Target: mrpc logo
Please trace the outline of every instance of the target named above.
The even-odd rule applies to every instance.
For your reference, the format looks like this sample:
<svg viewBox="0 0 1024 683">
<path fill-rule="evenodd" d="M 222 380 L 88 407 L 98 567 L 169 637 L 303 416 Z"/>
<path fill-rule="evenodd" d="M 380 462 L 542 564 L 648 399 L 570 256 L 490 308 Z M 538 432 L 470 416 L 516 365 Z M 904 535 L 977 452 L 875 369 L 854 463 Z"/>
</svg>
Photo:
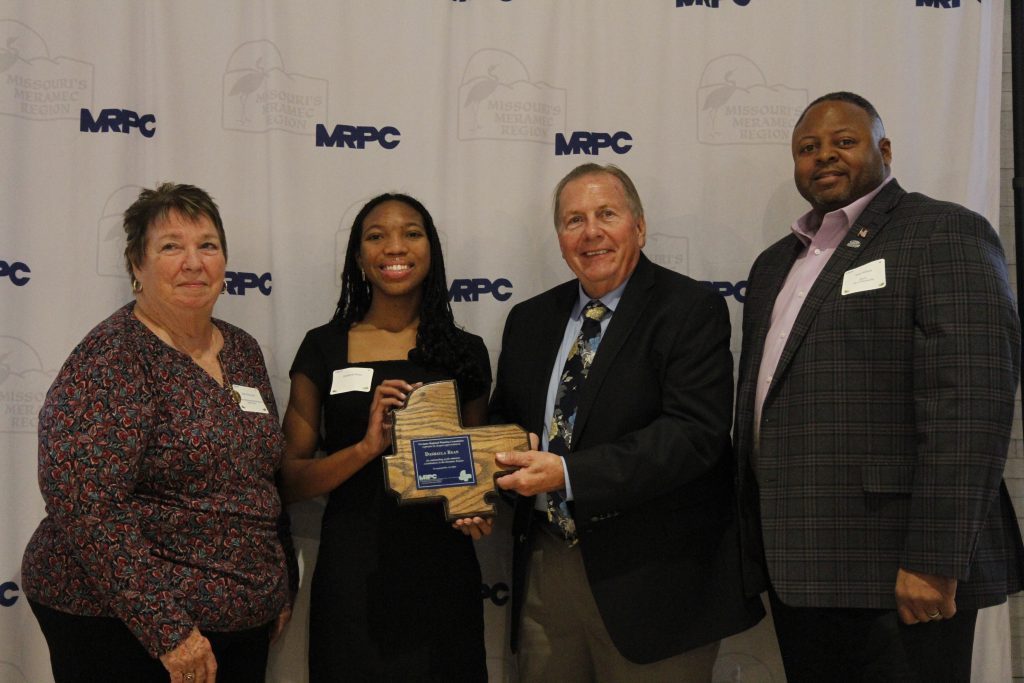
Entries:
<svg viewBox="0 0 1024 683">
<path fill-rule="evenodd" d="M 719 8 L 721 0 L 675 0 L 675 8 L 698 6 L 702 6 L 708 8 Z M 732 0 L 732 3 L 738 6 L 743 7 L 748 6 L 752 0 Z"/>
<path fill-rule="evenodd" d="M 453 303 L 466 302 L 478 302 L 480 298 L 489 296 L 500 302 L 507 301 L 512 295 L 513 284 L 506 278 L 498 278 L 493 280 L 485 278 L 473 278 L 471 279 L 453 279 L 449 288 L 449 301 Z"/>
<path fill-rule="evenodd" d="M 555 156 L 583 154 L 588 155 L 597 155 L 603 150 L 609 150 L 619 155 L 627 153 L 632 147 L 632 137 L 628 132 L 620 131 L 613 134 L 599 132 L 575 131 L 570 134 L 568 140 L 563 133 L 555 133 Z"/>
<path fill-rule="evenodd" d="M 261 274 L 239 271 L 225 271 L 226 295 L 246 296 L 247 291 L 257 292 L 265 296 L 270 296 L 272 289 L 272 276 L 270 272 Z"/>
<path fill-rule="evenodd" d="M 494 605 L 498 607 L 504 606 L 508 602 L 510 595 L 510 590 L 508 585 L 503 582 L 498 582 L 491 586 L 485 583 L 481 583 L 481 599 L 485 601 L 489 601 Z"/>
<path fill-rule="evenodd" d="M 7 279 L 15 286 L 21 287 L 26 285 L 31 280 L 30 275 L 31 271 L 28 265 L 23 262 L 0 260 L 0 281 Z"/>
<path fill-rule="evenodd" d="M 20 592 L 19 586 L 14 581 L 8 581 L 0 583 L 0 607 L 11 607 L 18 601 Z"/>
<path fill-rule="evenodd" d="M 738 282 L 720 281 L 700 281 L 701 284 L 715 292 L 724 298 L 732 298 L 741 304 L 745 303 L 748 281 L 744 280 Z"/>
<path fill-rule="evenodd" d="M 317 123 L 314 142 L 316 147 L 333 147 L 355 149 L 365 149 L 367 145 L 375 144 L 386 150 L 394 149 L 401 142 L 400 138 L 401 134 L 397 128 L 390 126 L 379 127 L 364 125 L 351 125 L 343 124 L 335 125 L 330 133 L 324 124 Z"/>
<path fill-rule="evenodd" d="M 126 109 L 103 109 L 95 117 L 89 109 L 83 107 L 80 111 L 80 132 L 101 133 L 113 132 L 117 133 L 128 134 L 135 128 L 144 138 L 152 138 L 156 133 L 156 117 L 152 114 L 139 114 L 134 111 Z"/>
</svg>

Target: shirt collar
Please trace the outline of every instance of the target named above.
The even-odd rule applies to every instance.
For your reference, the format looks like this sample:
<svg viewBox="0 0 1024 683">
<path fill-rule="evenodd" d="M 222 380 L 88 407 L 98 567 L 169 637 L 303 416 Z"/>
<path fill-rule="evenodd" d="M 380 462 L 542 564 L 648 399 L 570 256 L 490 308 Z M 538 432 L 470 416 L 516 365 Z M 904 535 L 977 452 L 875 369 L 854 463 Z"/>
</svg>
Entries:
<svg viewBox="0 0 1024 683">
<path fill-rule="evenodd" d="M 598 299 L 612 312 L 614 312 L 622 296 L 624 290 L 633 274 L 631 274 L 621 285 Z M 575 321 L 579 320 L 586 305 L 591 299 L 584 291 L 581 284 L 578 283 L 578 296 L 571 313 L 571 318 Z"/>
<path fill-rule="evenodd" d="M 822 225 L 841 225 L 844 231 L 854 224 L 866 207 L 885 186 L 895 178 L 891 172 L 876 189 L 846 206 L 829 213 L 822 217 L 821 223 L 816 223 L 816 217 L 813 210 L 809 211 L 798 218 L 791 226 L 791 230 L 801 241 L 806 246 L 810 245 Z"/>
</svg>

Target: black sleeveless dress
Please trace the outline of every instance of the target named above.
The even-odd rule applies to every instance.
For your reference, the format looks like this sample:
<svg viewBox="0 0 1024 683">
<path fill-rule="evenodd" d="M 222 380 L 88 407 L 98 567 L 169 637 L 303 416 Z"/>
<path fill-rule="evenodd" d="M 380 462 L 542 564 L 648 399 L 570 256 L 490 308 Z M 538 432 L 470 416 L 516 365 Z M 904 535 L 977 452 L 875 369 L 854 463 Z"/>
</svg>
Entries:
<svg viewBox="0 0 1024 683">
<path fill-rule="evenodd" d="M 428 503 L 398 506 L 396 497 L 385 489 L 382 459 L 378 458 L 330 493 L 322 523 L 319 553 L 311 587 L 309 642 L 310 682 L 348 681 L 487 681 L 480 571 L 471 539 L 450 527 L 439 504 Z M 383 379 L 402 379 L 410 383 L 451 379 L 444 371 L 422 367 L 409 360 L 354 363 L 347 362 L 347 332 L 334 323 L 309 331 L 300 347 L 290 372 L 306 375 L 318 388 L 323 409 L 324 451 L 330 453 L 360 441 L 365 433 L 373 390 Z M 371 391 L 330 394 L 333 371 L 351 367 L 369 368 L 373 371 Z M 490 376 L 488 353 L 480 337 L 470 336 L 470 347 L 486 378 Z M 464 402 L 478 397 L 460 394 Z"/>
</svg>

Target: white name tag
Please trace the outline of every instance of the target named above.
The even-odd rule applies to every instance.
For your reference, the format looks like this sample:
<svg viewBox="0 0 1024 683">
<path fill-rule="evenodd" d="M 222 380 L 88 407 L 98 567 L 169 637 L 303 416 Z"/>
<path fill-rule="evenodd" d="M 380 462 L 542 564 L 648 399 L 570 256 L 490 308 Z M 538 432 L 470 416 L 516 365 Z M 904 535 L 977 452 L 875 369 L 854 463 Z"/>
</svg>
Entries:
<svg viewBox="0 0 1024 683">
<path fill-rule="evenodd" d="M 333 371 L 332 382 L 330 393 L 331 395 L 353 391 L 366 392 L 370 391 L 373 374 L 373 368 L 346 368 Z"/>
<path fill-rule="evenodd" d="M 878 259 L 862 266 L 846 271 L 843 278 L 842 291 L 842 296 L 882 288 L 886 287 L 885 264 L 884 259 Z"/>
<path fill-rule="evenodd" d="M 257 413 L 268 414 L 268 410 L 262 396 L 257 388 L 234 384 L 232 386 L 235 392 L 237 392 L 240 398 L 239 403 L 240 408 L 246 412 L 253 412 Z"/>
</svg>

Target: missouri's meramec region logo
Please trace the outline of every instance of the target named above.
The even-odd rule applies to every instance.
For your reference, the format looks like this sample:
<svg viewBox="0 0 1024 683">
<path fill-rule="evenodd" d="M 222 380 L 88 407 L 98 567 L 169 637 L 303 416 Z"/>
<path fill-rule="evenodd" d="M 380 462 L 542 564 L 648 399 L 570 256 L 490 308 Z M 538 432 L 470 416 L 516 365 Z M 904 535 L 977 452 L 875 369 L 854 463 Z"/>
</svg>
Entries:
<svg viewBox="0 0 1024 683">
<path fill-rule="evenodd" d="M 709 62 L 703 71 L 697 96 L 698 141 L 705 144 L 789 144 L 791 133 L 797 119 L 808 101 L 806 89 L 799 89 L 780 84 L 769 85 L 760 68 L 744 55 L 731 54 L 719 57 Z"/>
<path fill-rule="evenodd" d="M 35 433 L 38 425 L 38 413 L 48 388 L 57 373 L 44 370 L 42 362 L 37 352 L 27 343 L 21 339 L 9 336 L 0 336 L 0 432 Z"/>
<path fill-rule="evenodd" d="M 64 56 L 51 57 L 49 49 L 42 37 L 27 25 L 13 20 L 2 20 L 0 24 L 0 113 L 22 118 L 46 121 L 50 120 L 79 119 L 81 108 L 91 108 L 93 100 L 93 64 Z"/>
<path fill-rule="evenodd" d="M 284 61 L 276 45 L 266 39 L 244 43 L 231 54 L 223 79 L 223 103 L 222 124 L 225 129 L 259 133 L 276 130 L 311 136 L 317 122 L 327 120 L 328 80 L 286 71 Z"/>
<path fill-rule="evenodd" d="M 505 50 L 485 49 L 477 52 L 470 58 L 464 71 L 458 94 L 459 140 L 490 139 L 528 141 L 554 145 L 555 133 L 565 131 L 566 90 L 545 83 L 531 81 L 529 73 L 520 59 Z"/>
</svg>

